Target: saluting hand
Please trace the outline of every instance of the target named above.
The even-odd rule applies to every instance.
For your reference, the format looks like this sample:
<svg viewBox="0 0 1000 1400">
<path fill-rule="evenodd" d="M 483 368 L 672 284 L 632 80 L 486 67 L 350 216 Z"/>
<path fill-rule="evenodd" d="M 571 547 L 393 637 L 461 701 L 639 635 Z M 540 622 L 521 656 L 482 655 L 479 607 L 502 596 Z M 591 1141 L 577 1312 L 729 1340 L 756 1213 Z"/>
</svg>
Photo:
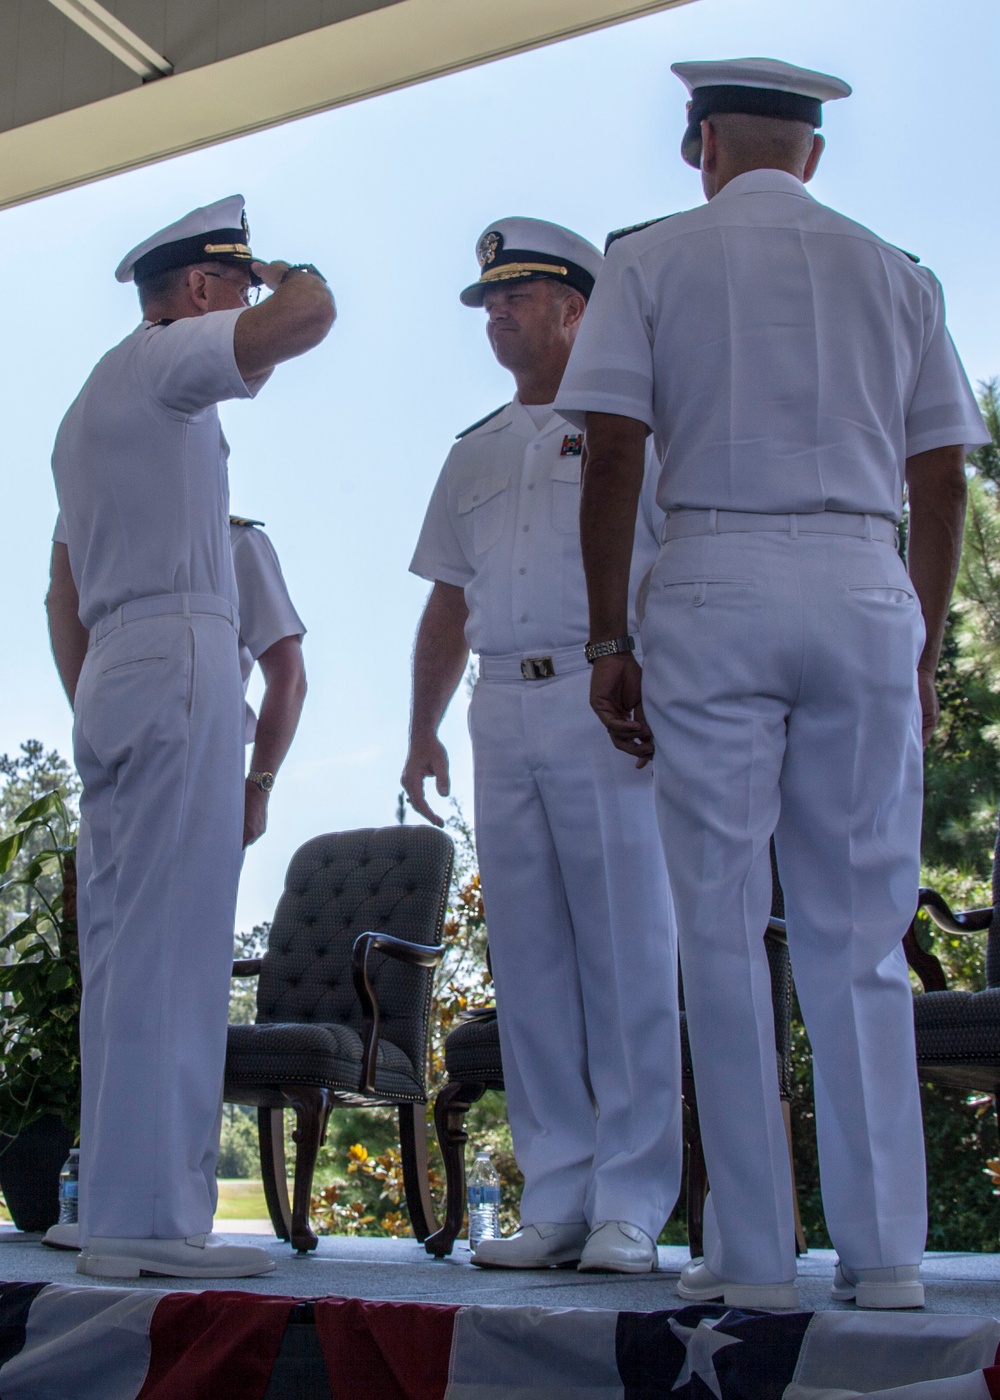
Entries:
<svg viewBox="0 0 1000 1400">
<path fill-rule="evenodd" d="M 401 778 L 401 784 L 413 809 L 437 827 L 444 827 L 444 820 L 429 807 L 424 797 L 424 780 L 428 777 L 435 777 L 437 793 L 444 798 L 450 794 L 449 760 L 446 749 L 436 736 L 432 735 L 422 740 L 411 739 L 411 745 Z"/>
<path fill-rule="evenodd" d="M 641 769 L 649 763 L 654 753 L 653 736 L 643 714 L 641 699 L 642 669 L 631 654 L 603 657 L 593 663 L 590 696 L 591 706 L 608 730 L 614 746 L 624 752 L 636 757 L 636 767 Z"/>
<path fill-rule="evenodd" d="M 265 286 L 272 292 L 276 289 L 289 269 L 290 263 L 280 260 L 267 263 L 256 261 L 251 262 L 251 268 L 254 274 L 259 277 Z"/>
</svg>

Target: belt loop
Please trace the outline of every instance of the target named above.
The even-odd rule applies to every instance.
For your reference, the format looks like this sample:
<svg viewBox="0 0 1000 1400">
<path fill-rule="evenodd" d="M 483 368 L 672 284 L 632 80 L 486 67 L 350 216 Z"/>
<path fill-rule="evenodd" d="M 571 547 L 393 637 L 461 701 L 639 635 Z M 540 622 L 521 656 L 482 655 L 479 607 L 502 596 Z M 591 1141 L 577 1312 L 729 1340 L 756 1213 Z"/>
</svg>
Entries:
<svg viewBox="0 0 1000 1400">
<path fill-rule="evenodd" d="M 789 515 L 789 533 L 791 539 L 797 539 L 799 535 L 798 524 L 798 517 L 795 513 Z"/>
<path fill-rule="evenodd" d="M 190 620 L 191 616 L 190 599 L 190 594 L 185 593 L 179 596 L 181 596 L 183 603 L 183 615 L 185 619 Z"/>
<path fill-rule="evenodd" d="M 866 513 L 864 516 L 865 528 L 864 538 L 868 541 L 872 541 L 873 537 L 872 519 L 871 515 Z"/>
<path fill-rule="evenodd" d="M 718 534 L 718 509 L 712 508 L 709 512 L 709 533 L 714 534 Z"/>
</svg>

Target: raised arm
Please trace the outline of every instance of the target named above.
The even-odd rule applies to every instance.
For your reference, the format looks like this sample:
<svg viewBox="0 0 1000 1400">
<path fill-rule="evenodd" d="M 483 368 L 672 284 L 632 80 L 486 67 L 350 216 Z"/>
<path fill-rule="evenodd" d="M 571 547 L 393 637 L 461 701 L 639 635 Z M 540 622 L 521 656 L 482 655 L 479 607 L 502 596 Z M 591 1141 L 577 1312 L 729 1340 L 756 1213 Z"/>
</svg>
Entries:
<svg viewBox="0 0 1000 1400">
<path fill-rule="evenodd" d="M 266 264 L 257 262 L 252 264 L 253 270 L 273 293 L 260 304 L 240 314 L 235 328 L 234 347 L 237 366 L 244 380 L 249 382 L 268 372 L 277 364 L 300 355 L 315 347 L 326 337 L 336 318 L 336 309 L 332 293 L 322 277 L 310 271 L 290 271 L 289 264 L 279 261 Z"/>
<path fill-rule="evenodd" d="M 637 419 L 589 411 L 586 415 L 586 454 L 581 503 L 581 541 L 589 604 L 591 642 L 607 641 L 626 636 L 628 629 L 628 593 L 637 509 L 644 477 L 646 425 Z M 632 655 L 615 655 L 598 659 L 592 667 L 591 706 L 608 729 L 614 746 L 637 758 L 637 767 L 643 767 L 653 755 L 653 739 L 641 708 L 641 669 Z"/>
<path fill-rule="evenodd" d="M 265 680 L 265 689 L 256 726 L 250 771 L 277 773 L 289 749 L 300 718 L 307 687 L 300 635 L 282 637 L 259 656 L 258 661 Z M 255 783 L 245 784 L 244 848 L 255 841 L 266 831 L 268 794 Z"/>
<path fill-rule="evenodd" d="M 439 796 L 447 796 L 450 790 L 448 755 L 437 736 L 437 730 L 464 672 L 468 655 L 464 632 L 468 612 L 462 588 L 439 581 L 434 584 L 419 625 L 414 648 L 413 681 L 409 750 L 401 779 L 403 788 L 415 810 L 436 826 L 443 826 L 443 819 L 429 807 L 424 798 L 424 778 L 433 776 Z"/>
<path fill-rule="evenodd" d="M 948 611 L 961 556 L 967 489 L 964 466 L 965 452 L 963 446 L 945 446 L 914 455 L 905 461 L 909 501 L 908 570 L 924 616 L 926 640 L 918 665 L 918 683 L 923 719 L 923 743 L 928 744 L 938 721 L 939 709 L 935 678 Z"/>
<path fill-rule="evenodd" d="M 50 582 L 45 601 L 51 647 L 61 681 L 72 708 L 79 677 L 88 647 L 89 636 L 79 617 L 79 596 L 70 568 L 68 549 L 64 543 L 55 542 L 52 548 L 50 567 Z"/>
</svg>

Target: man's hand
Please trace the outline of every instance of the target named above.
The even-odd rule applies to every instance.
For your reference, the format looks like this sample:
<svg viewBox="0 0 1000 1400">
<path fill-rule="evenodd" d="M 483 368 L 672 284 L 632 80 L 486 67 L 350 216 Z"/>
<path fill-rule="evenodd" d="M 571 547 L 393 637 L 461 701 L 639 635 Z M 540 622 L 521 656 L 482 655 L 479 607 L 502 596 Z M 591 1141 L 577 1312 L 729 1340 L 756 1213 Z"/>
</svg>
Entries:
<svg viewBox="0 0 1000 1400">
<path fill-rule="evenodd" d="M 402 786 L 413 809 L 437 827 L 443 827 L 444 820 L 429 807 L 424 797 L 424 780 L 428 777 L 435 777 L 437 793 L 444 798 L 450 794 L 449 762 L 447 752 L 435 734 L 419 741 L 411 739 L 411 745 L 401 778 Z"/>
<path fill-rule="evenodd" d="M 940 709 L 935 680 L 935 674 L 919 667 L 917 673 L 919 697 L 922 715 L 922 746 L 927 747 L 933 735 L 939 719 Z"/>
<path fill-rule="evenodd" d="M 612 655 L 593 662 L 590 699 L 591 706 L 608 730 L 614 747 L 637 758 L 636 767 L 642 769 L 651 759 L 654 752 L 653 735 L 644 717 L 641 701 L 641 668 L 632 655 Z"/>
<path fill-rule="evenodd" d="M 280 283 L 291 265 L 281 259 L 268 263 L 257 261 L 251 262 L 251 271 L 260 278 L 269 291 L 274 291 Z"/>
<path fill-rule="evenodd" d="M 245 781 L 245 794 L 243 844 L 244 849 L 258 840 L 265 832 L 267 825 L 267 807 L 269 794 L 261 789 L 257 784 Z"/>
</svg>

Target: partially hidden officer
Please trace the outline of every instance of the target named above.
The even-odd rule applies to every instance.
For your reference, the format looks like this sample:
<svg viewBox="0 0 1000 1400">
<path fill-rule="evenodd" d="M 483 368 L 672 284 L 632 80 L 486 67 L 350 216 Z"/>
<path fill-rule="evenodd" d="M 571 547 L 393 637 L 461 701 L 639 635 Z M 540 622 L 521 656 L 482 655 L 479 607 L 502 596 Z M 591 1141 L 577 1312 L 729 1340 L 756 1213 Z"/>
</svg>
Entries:
<svg viewBox="0 0 1000 1400">
<path fill-rule="evenodd" d="M 700 171 L 708 204 L 636 230 L 611 245 L 556 404 L 586 428 L 589 456 L 581 514 L 592 640 L 616 643 L 617 653 L 596 663 L 591 700 L 619 748 L 654 757 L 660 828 L 676 904 L 686 1007 L 710 1190 L 705 1257 L 684 1267 L 680 1295 L 734 1306 L 797 1307 L 791 1180 L 779 1102 L 769 977 L 763 939 L 771 898 L 769 839 L 776 839 L 793 973 L 814 1056 L 817 1133 L 826 1224 L 839 1256 L 833 1296 L 866 1307 L 916 1307 L 924 1302 L 919 1270 L 926 1230 L 925 1170 L 910 987 L 901 943 L 918 899 L 922 786 L 921 731 L 929 737 L 938 713 L 933 681 L 962 539 L 965 447 L 987 440 L 974 398 L 946 328 L 940 284 L 908 255 L 813 199 L 805 188 L 822 153 L 821 103 L 851 93 L 841 80 L 766 58 L 673 65 L 692 95 L 681 154 Z M 663 463 L 657 497 L 667 516 L 642 626 L 643 668 L 626 653 L 628 549 L 648 432 Z M 905 485 L 909 498 L 908 572 L 896 549 Z"/>
<path fill-rule="evenodd" d="M 449 791 L 448 758 L 436 732 L 465 668 L 470 647 L 480 659 L 469 715 L 475 774 L 475 834 L 490 942 L 509 1122 L 524 1182 L 520 1229 L 510 1238 L 481 1242 L 472 1262 L 493 1267 L 536 1268 L 577 1263 L 581 1269 L 644 1272 L 656 1267 L 655 1241 L 677 1198 L 681 1165 L 680 1073 L 675 931 L 669 888 L 657 831 L 651 770 L 613 751 L 588 704 L 586 599 L 578 527 L 583 436 L 551 407 L 602 258 L 592 244 L 561 226 L 525 217 L 490 224 L 477 243 L 480 278 L 460 296 L 465 305 L 485 308 L 490 347 L 518 386 L 514 401 L 458 436 L 435 487 L 410 569 L 433 584 L 415 640 L 410 746 L 402 783 L 416 811 L 441 825 L 422 795 L 425 777 L 433 777 L 442 796 Z M 652 469 L 637 522 L 627 606 L 632 619 L 637 585 L 656 555 L 659 515 L 652 498 Z"/>
<path fill-rule="evenodd" d="M 228 517 L 227 455 L 216 404 L 255 396 L 275 366 L 320 344 L 336 313 L 327 284 L 312 266 L 254 261 L 240 195 L 197 210 L 138 245 L 120 264 L 116 277 L 137 285 L 144 321 L 99 362 L 60 425 L 53 454 L 53 471 L 86 650 L 75 689 L 74 754 L 83 785 L 81 809 L 92 839 L 80 952 L 84 973 L 79 1272 L 105 1277 L 135 1277 L 141 1272 L 189 1277 L 237 1277 L 271 1270 L 266 1251 L 229 1245 L 211 1235 L 233 929 L 244 819 L 244 707 L 237 643 L 239 621 Z M 249 306 L 261 281 L 273 293 L 259 306 Z"/>
</svg>

